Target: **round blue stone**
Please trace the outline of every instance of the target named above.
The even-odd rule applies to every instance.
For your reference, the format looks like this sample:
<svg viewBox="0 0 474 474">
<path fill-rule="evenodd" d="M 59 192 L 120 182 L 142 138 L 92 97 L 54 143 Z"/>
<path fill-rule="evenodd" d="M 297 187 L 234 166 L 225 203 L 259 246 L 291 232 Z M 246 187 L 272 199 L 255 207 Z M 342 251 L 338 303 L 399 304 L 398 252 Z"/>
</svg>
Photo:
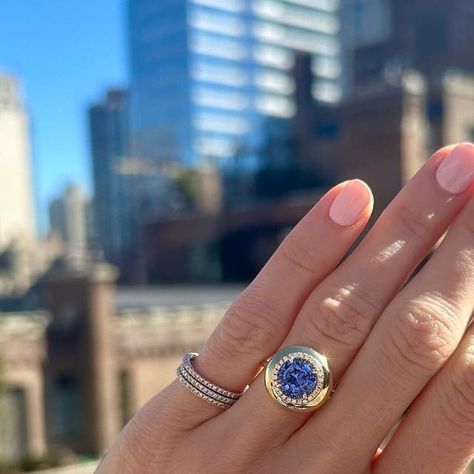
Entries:
<svg viewBox="0 0 474 474">
<path fill-rule="evenodd" d="M 287 396 L 294 398 L 300 398 L 313 392 L 317 384 L 317 379 L 313 366 L 303 359 L 297 358 L 293 360 L 285 362 L 278 371 L 277 378 L 281 391 Z"/>
</svg>

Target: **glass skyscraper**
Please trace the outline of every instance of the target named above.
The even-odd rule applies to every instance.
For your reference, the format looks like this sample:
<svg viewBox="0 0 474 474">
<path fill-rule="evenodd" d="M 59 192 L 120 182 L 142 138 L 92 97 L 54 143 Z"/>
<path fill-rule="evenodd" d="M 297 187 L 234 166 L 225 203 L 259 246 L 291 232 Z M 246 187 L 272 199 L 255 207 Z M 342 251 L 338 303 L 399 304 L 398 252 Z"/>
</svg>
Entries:
<svg viewBox="0 0 474 474">
<path fill-rule="evenodd" d="M 240 150 L 251 148 L 261 138 L 263 126 L 267 118 L 291 118 L 295 112 L 293 94 L 295 87 L 292 72 L 295 51 L 311 54 L 314 78 L 313 95 L 316 100 L 331 103 L 339 101 L 342 94 L 342 73 L 340 41 L 339 0 L 128 0 L 131 79 L 132 154 L 143 159 L 164 162 L 176 162 L 188 166 L 193 166 L 207 160 L 223 165 Z"/>
<path fill-rule="evenodd" d="M 94 244 L 99 246 L 108 260 L 115 262 L 118 254 L 129 244 L 131 228 L 130 219 L 128 181 L 120 172 L 121 163 L 128 157 L 129 136 L 128 117 L 128 94 L 125 90 L 117 89 L 109 91 L 104 99 L 90 107 L 88 113 L 90 145 L 94 188 L 94 213 L 96 240 Z"/>
</svg>

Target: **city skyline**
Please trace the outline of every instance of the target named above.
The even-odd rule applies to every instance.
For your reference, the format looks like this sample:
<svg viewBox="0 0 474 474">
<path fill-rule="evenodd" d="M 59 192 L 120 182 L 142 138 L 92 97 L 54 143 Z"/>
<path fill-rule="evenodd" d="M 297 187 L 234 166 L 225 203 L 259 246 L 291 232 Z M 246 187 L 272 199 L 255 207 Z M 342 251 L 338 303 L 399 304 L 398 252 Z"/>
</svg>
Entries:
<svg viewBox="0 0 474 474">
<path fill-rule="evenodd" d="M 90 104 L 97 102 L 110 87 L 125 87 L 128 82 L 127 32 L 125 0 L 107 0 L 99 5 L 92 1 L 68 3 L 67 8 L 58 0 L 50 1 L 40 9 L 32 0 L 19 3 L 12 0 L 5 0 L 0 7 L 0 16 L 8 20 L 0 33 L 0 71 L 14 74 L 21 83 L 31 122 L 32 165 L 36 200 L 37 228 L 43 236 L 47 230 L 47 212 L 48 204 L 67 182 L 78 182 L 84 185 L 88 191 L 92 191 L 92 177 L 87 120 L 85 112 Z M 273 14 L 262 2 L 263 13 Z"/>
<path fill-rule="evenodd" d="M 40 234 L 47 233 L 47 206 L 67 182 L 79 182 L 92 193 L 92 170 L 86 111 L 91 104 L 95 103 L 111 88 L 129 86 L 128 35 L 126 0 L 107 0 L 97 5 L 91 0 L 64 5 L 58 0 L 52 0 L 40 9 L 30 0 L 20 3 L 7 0 L 0 5 L 0 15 L 9 20 L 0 33 L 0 69 L 15 74 L 21 83 L 31 122 L 32 165 L 36 198 L 37 223 Z M 251 82 L 247 89 L 239 87 L 232 91 L 231 98 L 250 103 L 247 112 L 240 110 L 234 121 L 248 119 L 258 115 L 283 117 L 291 114 L 292 105 L 288 95 L 293 86 L 285 68 L 268 63 L 276 53 L 281 61 L 291 48 L 288 43 L 300 39 L 299 48 L 308 49 L 315 57 L 314 73 L 322 83 L 315 85 L 314 96 L 333 101 L 339 97 L 343 71 L 340 61 L 331 65 L 323 54 L 312 51 L 317 45 L 308 42 L 311 35 L 319 35 L 321 42 L 318 47 L 331 48 L 335 58 L 339 28 L 336 10 L 339 4 L 338 0 L 327 0 L 307 10 L 315 24 L 309 28 L 298 2 L 281 3 L 258 0 L 252 8 L 255 19 L 249 38 L 255 36 L 252 48 L 256 68 L 249 63 L 249 67 L 241 68 L 244 75 L 250 72 Z M 192 91 L 196 109 L 201 111 L 201 122 L 211 113 L 222 112 L 223 95 L 229 104 L 229 89 L 225 87 L 209 89 L 206 79 L 200 77 Z M 218 152 L 229 155 L 235 148 L 224 133 L 217 136 L 212 132 L 210 140 L 201 130 L 195 138 L 196 146 L 208 155 Z M 187 20 L 198 35 L 194 39 L 202 50 L 209 13 L 217 13 L 204 2 L 208 11 L 199 6 Z M 205 74 L 210 72 L 196 63 L 188 74 Z M 229 17 L 235 26 L 244 25 L 242 19 Z M 275 35 L 287 30 L 286 36 L 277 41 Z M 133 46 L 132 42 L 131 80 L 133 85 Z M 194 58 L 212 57 L 201 53 Z M 228 41 L 235 41 L 235 35 L 230 34 Z M 229 113 L 227 104 L 224 112 Z"/>
<path fill-rule="evenodd" d="M 4 20 L 0 34 L 0 71 L 14 74 L 21 82 L 32 126 L 31 138 L 33 170 L 39 231 L 43 234 L 47 231 L 48 202 L 70 181 L 79 182 L 91 190 L 91 173 L 86 111 L 89 104 L 97 101 L 108 87 L 127 83 L 127 61 L 124 22 L 124 6 L 122 0 L 106 0 L 99 2 L 88 0 L 64 3 L 60 0 L 50 0 L 46 2 L 6 0 L 0 3 L 0 17 Z"/>
</svg>

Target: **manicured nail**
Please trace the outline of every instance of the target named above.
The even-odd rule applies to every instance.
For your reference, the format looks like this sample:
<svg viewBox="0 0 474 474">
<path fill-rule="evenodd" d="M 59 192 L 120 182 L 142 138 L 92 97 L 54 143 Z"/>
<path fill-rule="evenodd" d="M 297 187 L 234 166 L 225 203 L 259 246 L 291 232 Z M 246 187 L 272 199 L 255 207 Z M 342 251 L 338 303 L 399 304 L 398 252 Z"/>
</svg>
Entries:
<svg viewBox="0 0 474 474">
<path fill-rule="evenodd" d="M 436 178 L 440 186 L 446 191 L 452 194 L 458 194 L 462 193 L 468 189 L 474 179 L 474 145 L 467 143 L 463 143 L 454 148 L 450 154 L 442 161 L 436 172 Z"/>
<path fill-rule="evenodd" d="M 372 194 L 370 188 L 362 180 L 353 180 L 346 183 L 334 200 L 329 210 L 329 217 L 337 224 L 344 226 L 350 226 L 354 224 L 360 219 L 363 212 L 372 201 Z"/>
</svg>

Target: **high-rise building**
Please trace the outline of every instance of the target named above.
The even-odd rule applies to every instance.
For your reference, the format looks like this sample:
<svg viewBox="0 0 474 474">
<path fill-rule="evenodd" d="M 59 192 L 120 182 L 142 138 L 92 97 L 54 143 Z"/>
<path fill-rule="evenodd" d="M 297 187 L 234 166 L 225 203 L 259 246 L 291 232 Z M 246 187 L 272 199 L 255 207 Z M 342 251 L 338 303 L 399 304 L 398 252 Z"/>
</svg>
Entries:
<svg viewBox="0 0 474 474">
<path fill-rule="evenodd" d="M 88 248 L 88 215 L 89 199 L 81 187 L 75 183 L 67 186 L 61 196 L 51 201 L 49 208 L 50 231 L 60 237 L 68 251 L 82 253 Z"/>
<path fill-rule="evenodd" d="M 97 244 L 104 253 L 106 258 L 115 261 L 116 256 L 127 243 L 130 227 L 128 219 L 129 213 L 128 208 L 130 203 L 128 199 L 126 178 L 121 174 L 120 168 L 128 155 L 128 141 L 129 137 L 128 120 L 128 94 L 123 90 L 110 90 L 102 101 L 89 108 L 89 127 L 94 189 L 94 209 L 95 233 L 97 237 Z"/>
<path fill-rule="evenodd" d="M 446 71 L 474 73 L 474 30 L 472 26 L 474 19 L 474 3 L 470 0 L 397 0 L 390 0 L 390 35 L 383 41 L 373 44 L 365 45 L 356 52 L 354 74 L 356 85 L 366 86 L 395 78 L 405 69 L 414 69 L 424 74 L 430 84 L 441 84 Z"/>
<path fill-rule="evenodd" d="M 313 87 L 312 94 L 316 100 L 328 103 L 338 102 L 342 94 L 339 0 L 129 0 L 129 27 L 131 70 L 131 118 L 133 153 L 141 158 L 166 162 L 177 162 L 186 166 L 196 166 L 206 160 L 223 165 L 239 151 L 251 154 L 261 138 L 261 131 L 267 117 L 291 118 L 295 113 L 294 91 L 295 85 L 291 74 L 295 51 L 308 53 L 312 55 Z"/>
<path fill-rule="evenodd" d="M 342 35 L 345 43 L 353 50 L 363 46 L 381 41 L 390 37 L 391 31 L 391 15 L 390 0 L 341 0 Z"/>
<path fill-rule="evenodd" d="M 34 196 L 31 172 L 30 151 L 29 118 L 21 93 L 19 82 L 15 77 L 1 73 L 0 78 L 0 249 L 18 239 L 29 241 L 33 241 L 36 233 L 35 229 Z"/>
<path fill-rule="evenodd" d="M 354 60 L 354 52 L 358 49 L 365 46 L 376 44 L 388 39 L 392 33 L 391 22 L 391 9 L 390 0 L 341 0 L 340 14 L 341 20 L 341 36 L 343 48 L 343 65 L 344 91 L 347 97 L 353 92 Z"/>
</svg>

